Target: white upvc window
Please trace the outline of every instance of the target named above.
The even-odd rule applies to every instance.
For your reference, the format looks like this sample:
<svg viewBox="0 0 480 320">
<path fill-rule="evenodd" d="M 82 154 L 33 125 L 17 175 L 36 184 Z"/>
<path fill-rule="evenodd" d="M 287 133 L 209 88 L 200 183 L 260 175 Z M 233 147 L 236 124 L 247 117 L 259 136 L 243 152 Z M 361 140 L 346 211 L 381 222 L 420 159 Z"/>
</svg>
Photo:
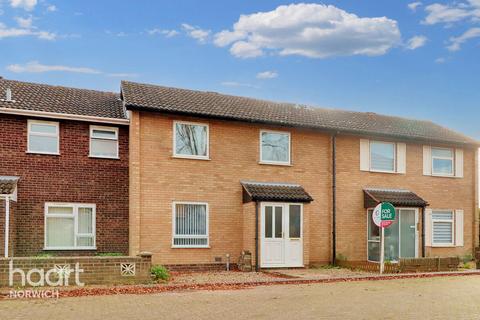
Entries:
<svg viewBox="0 0 480 320">
<path fill-rule="evenodd" d="M 95 126 L 90 126 L 90 157 L 119 159 L 119 129 L 115 127 Z"/>
<path fill-rule="evenodd" d="M 28 127 L 27 150 L 28 153 L 50 154 L 55 155 L 59 155 L 59 123 L 55 122 L 35 120 L 28 120 L 27 127 Z"/>
<path fill-rule="evenodd" d="M 432 233 L 432 246 L 444 247 L 447 246 L 454 246 L 454 210 L 432 210 L 431 219 Z"/>
<path fill-rule="evenodd" d="M 92 250 L 96 249 L 96 205 L 92 204 L 62 203 L 45 203 L 45 250 Z"/>
<path fill-rule="evenodd" d="M 172 247 L 177 248 L 209 248 L 209 209 L 207 203 L 195 202 L 173 202 L 172 243 Z"/>
<path fill-rule="evenodd" d="M 260 130 L 260 163 L 264 164 L 285 165 L 291 165 L 291 136 L 289 132 L 278 131 L 264 130 Z"/>
<path fill-rule="evenodd" d="M 178 121 L 174 121 L 173 126 L 173 151 L 175 157 L 196 159 L 209 160 L 209 128 L 208 124 L 192 122 Z"/>
<path fill-rule="evenodd" d="M 370 141 L 370 171 L 383 172 L 393 173 L 396 172 L 396 144 L 392 142 Z"/>
<path fill-rule="evenodd" d="M 454 176 L 454 150 L 451 148 L 442 148 L 432 147 L 431 149 L 432 171 L 432 175 L 445 176 Z"/>
</svg>

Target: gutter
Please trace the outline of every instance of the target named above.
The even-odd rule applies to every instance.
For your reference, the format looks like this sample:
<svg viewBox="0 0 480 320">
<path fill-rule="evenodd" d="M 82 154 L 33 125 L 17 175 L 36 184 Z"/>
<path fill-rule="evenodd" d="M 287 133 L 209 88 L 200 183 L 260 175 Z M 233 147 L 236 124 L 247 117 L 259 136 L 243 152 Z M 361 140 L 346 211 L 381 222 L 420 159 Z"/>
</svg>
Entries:
<svg viewBox="0 0 480 320">
<path fill-rule="evenodd" d="M 129 125 L 129 119 L 122 119 L 101 117 L 81 115 L 69 114 L 49 112 L 38 111 L 17 109 L 8 108 L 4 108 L 0 107 L 0 114 L 6 114 L 26 116 L 33 117 L 38 117 L 56 119 L 61 119 L 70 120 L 91 122 L 100 123 L 114 124 L 121 125 Z"/>
</svg>

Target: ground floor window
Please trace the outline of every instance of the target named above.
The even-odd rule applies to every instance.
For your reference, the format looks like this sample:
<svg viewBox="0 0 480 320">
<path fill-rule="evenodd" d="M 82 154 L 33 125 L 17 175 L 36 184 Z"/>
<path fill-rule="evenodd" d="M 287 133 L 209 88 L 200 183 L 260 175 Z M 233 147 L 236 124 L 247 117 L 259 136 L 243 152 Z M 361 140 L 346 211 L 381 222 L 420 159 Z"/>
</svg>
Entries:
<svg viewBox="0 0 480 320">
<path fill-rule="evenodd" d="M 450 246 L 454 244 L 454 212 L 451 210 L 432 210 L 432 244 L 438 246 Z"/>
<path fill-rule="evenodd" d="M 396 215 L 394 223 L 389 227 L 385 229 L 385 261 L 397 261 L 401 258 L 405 258 L 416 257 L 417 253 L 416 245 L 417 241 L 417 213 L 415 209 L 400 209 L 396 211 Z M 372 219 L 373 209 L 368 210 L 367 241 L 368 261 L 380 261 L 380 229 L 374 223 Z"/>
<path fill-rule="evenodd" d="M 45 249 L 56 250 L 95 249 L 95 219 L 96 209 L 95 205 L 89 204 L 55 203 L 45 203 Z"/>
<path fill-rule="evenodd" d="M 173 202 L 173 236 L 172 243 L 173 247 L 184 248 L 189 248 L 208 247 L 209 243 L 208 228 L 208 203 L 177 202 Z"/>
</svg>

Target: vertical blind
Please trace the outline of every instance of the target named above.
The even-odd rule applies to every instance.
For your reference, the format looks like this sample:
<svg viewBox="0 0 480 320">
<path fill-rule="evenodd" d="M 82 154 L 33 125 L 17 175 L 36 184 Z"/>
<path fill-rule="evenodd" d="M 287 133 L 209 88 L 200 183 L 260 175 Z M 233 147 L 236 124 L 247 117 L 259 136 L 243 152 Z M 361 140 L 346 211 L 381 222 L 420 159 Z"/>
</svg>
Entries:
<svg viewBox="0 0 480 320">
<path fill-rule="evenodd" d="M 173 243 L 176 246 L 184 246 L 188 247 L 203 246 L 208 246 L 208 231 L 207 208 L 206 204 L 181 204 L 177 203 L 175 206 L 175 223 Z"/>
<path fill-rule="evenodd" d="M 84 205 L 77 205 L 73 204 L 70 206 L 47 206 L 46 213 L 46 248 L 64 248 L 68 249 L 77 247 L 90 248 L 95 246 L 95 228 L 94 207 L 84 207 Z"/>
</svg>

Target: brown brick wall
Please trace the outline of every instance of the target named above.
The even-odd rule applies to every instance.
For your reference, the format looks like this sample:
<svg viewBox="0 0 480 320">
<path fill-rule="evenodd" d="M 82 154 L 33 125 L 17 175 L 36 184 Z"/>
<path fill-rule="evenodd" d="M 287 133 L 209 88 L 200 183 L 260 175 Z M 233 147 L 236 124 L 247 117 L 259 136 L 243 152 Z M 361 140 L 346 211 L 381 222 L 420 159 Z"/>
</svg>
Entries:
<svg viewBox="0 0 480 320">
<path fill-rule="evenodd" d="M 131 257 L 127 256 L 109 257 L 66 257 L 44 258 L 17 257 L 8 259 L 0 258 L 0 287 L 9 287 L 10 261 L 13 261 L 13 270 L 18 268 L 26 274 L 30 269 L 42 269 L 46 272 L 51 269 L 54 269 L 56 265 L 64 266 L 67 265 L 73 270 L 78 262 L 79 268 L 84 270 L 79 275 L 79 280 L 86 285 L 136 284 L 151 283 L 150 271 L 151 267 L 151 256 L 142 256 Z M 122 275 L 121 270 L 121 264 L 135 264 L 135 275 Z M 13 273 L 14 287 L 19 288 L 22 283 L 22 275 L 19 273 Z M 69 280 L 70 285 L 75 285 L 75 274 L 71 273 Z M 33 281 L 39 281 L 38 272 L 31 275 Z M 56 281 L 55 275 L 52 275 L 51 281 Z"/>
<path fill-rule="evenodd" d="M 98 252 L 128 252 L 128 126 L 119 126 L 119 140 L 120 160 L 89 158 L 89 123 L 85 122 L 60 120 L 60 155 L 27 154 L 27 117 L 0 115 L 0 175 L 19 176 L 18 191 L 18 201 L 15 205 L 14 222 L 15 226 L 14 251 L 17 256 L 35 255 L 42 252 L 44 244 L 44 202 L 94 203 L 97 207 L 96 218 L 96 239 Z M 67 251 L 55 253 L 71 255 L 94 254 L 90 251 Z"/>
<path fill-rule="evenodd" d="M 464 209 L 464 246 L 448 248 L 427 248 L 426 252 L 427 256 L 447 256 L 471 254 L 475 244 L 478 243 L 478 224 L 474 223 L 476 198 L 475 185 L 475 151 L 470 149 L 464 149 L 464 178 L 454 178 L 423 176 L 423 144 L 407 142 L 407 163 L 406 174 L 378 173 L 359 171 L 360 137 L 342 136 L 337 138 L 337 164 L 337 252 L 350 260 L 365 260 L 367 252 L 367 225 L 366 210 L 363 206 L 363 195 L 362 188 L 367 187 L 377 187 L 403 189 L 411 190 L 427 201 L 432 209 Z M 421 225 L 419 225 L 419 247 L 418 252 L 421 256 Z M 421 222 L 421 209 L 419 218 Z"/>
<path fill-rule="evenodd" d="M 248 249 L 255 253 L 250 247 L 254 238 L 254 228 L 249 233 L 242 228 L 244 224 L 252 225 L 251 217 L 245 219 L 240 180 L 301 183 L 315 200 L 311 203 L 304 206 L 305 221 L 309 215 L 311 247 L 305 238 L 306 261 L 328 261 L 330 253 L 331 216 L 330 211 L 330 162 L 329 157 L 330 143 L 329 136 L 306 130 L 291 129 L 213 120 L 199 120 L 210 124 L 210 161 L 172 158 L 172 120 L 196 120 L 192 119 L 148 113 L 133 112 L 130 136 L 131 149 L 130 188 L 131 196 L 130 255 L 142 251 L 153 252 L 153 262 L 167 264 L 184 264 L 213 263 L 216 256 L 225 259 L 225 254 L 231 254 L 232 262 L 236 262 L 242 250 Z M 172 229 L 172 201 L 196 201 L 209 203 L 210 249 L 171 249 Z M 259 165 L 259 133 L 261 129 L 290 130 L 292 142 L 292 166 Z M 254 214 L 253 205 L 248 204 L 248 214 Z"/>
</svg>

